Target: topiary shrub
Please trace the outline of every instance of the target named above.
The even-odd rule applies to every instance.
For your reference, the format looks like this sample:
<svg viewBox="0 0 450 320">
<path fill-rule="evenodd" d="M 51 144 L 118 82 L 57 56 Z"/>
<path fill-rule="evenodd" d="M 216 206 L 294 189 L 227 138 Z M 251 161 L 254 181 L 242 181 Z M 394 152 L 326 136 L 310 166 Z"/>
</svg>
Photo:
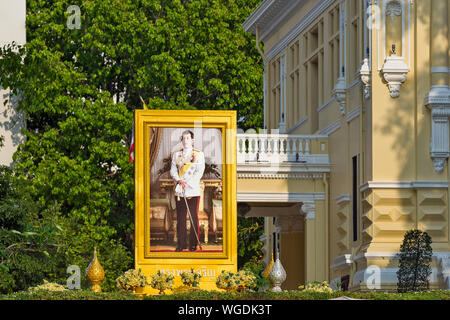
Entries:
<svg viewBox="0 0 450 320">
<path fill-rule="evenodd" d="M 397 271 L 398 283 L 398 292 L 402 293 L 410 291 L 421 291 L 429 289 L 429 282 L 428 278 L 431 273 L 431 268 L 432 250 L 431 246 L 432 240 L 428 233 L 415 229 L 405 232 L 405 234 L 403 242 L 400 248 L 399 261 L 399 270 Z"/>
</svg>

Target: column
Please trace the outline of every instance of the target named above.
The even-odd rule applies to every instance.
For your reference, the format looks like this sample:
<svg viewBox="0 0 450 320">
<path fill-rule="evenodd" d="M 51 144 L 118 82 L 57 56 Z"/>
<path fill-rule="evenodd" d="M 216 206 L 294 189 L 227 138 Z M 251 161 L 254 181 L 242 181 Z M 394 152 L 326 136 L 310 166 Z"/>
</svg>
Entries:
<svg viewBox="0 0 450 320">
<path fill-rule="evenodd" d="M 304 201 L 301 209 L 305 214 L 305 272 L 305 280 L 307 284 L 313 281 L 317 280 L 316 267 L 316 239 L 316 235 L 315 228 L 316 230 L 315 211 L 315 201 Z"/>
<path fill-rule="evenodd" d="M 284 52 L 280 58 L 280 110 L 279 127 L 280 133 L 286 133 L 286 115 L 287 117 L 286 110 L 286 52 Z"/>
<path fill-rule="evenodd" d="M 268 77 L 267 70 L 269 66 L 266 62 L 264 59 L 263 76 L 263 118 L 264 116 L 263 128 L 265 129 L 269 128 L 267 126 L 267 105 L 268 107 L 267 99 L 268 95 L 267 94 L 267 83 Z"/>
</svg>

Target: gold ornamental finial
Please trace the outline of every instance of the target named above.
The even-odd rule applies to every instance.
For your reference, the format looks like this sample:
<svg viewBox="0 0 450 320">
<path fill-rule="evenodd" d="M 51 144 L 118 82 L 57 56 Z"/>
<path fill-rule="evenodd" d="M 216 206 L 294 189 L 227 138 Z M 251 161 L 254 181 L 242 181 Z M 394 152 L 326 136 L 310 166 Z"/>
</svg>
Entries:
<svg viewBox="0 0 450 320">
<path fill-rule="evenodd" d="M 102 292 L 100 284 L 103 281 L 104 277 L 104 270 L 100 264 L 100 263 L 97 257 L 97 252 L 95 246 L 94 249 L 94 257 L 90 264 L 86 270 L 86 275 L 88 279 L 91 284 L 91 290 L 95 292 Z"/>
<path fill-rule="evenodd" d="M 272 268 L 273 268 L 274 262 L 273 256 L 273 252 L 272 251 L 271 260 L 269 263 L 269 264 L 265 270 L 264 269 L 263 276 L 266 278 L 268 278 L 269 275 Z"/>
</svg>

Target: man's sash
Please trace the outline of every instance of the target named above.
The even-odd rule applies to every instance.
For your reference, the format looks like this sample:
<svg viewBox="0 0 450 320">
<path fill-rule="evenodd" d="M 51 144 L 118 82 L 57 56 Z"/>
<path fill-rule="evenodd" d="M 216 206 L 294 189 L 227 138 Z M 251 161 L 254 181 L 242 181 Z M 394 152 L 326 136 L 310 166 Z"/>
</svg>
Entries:
<svg viewBox="0 0 450 320">
<path fill-rule="evenodd" d="M 189 170 L 189 169 L 194 163 L 198 161 L 198 151 L 194 150 L 192 150 L 191 155 L 191 159 L 190 159 L 192 162 L 192 157 L 194 158 L 194 162 L 185 163 L 179 168 L 178 175 L 180 179 L 184 178 L 183 180 L 189 179 L 193 174 L 195 170 Z M 182 193 L 182 186 L 180 185 L 176 185 L 175 190 L 175 192 Z M 179 199 L 179 194 L 178 196 L 178 201 Z"/>
</svg>

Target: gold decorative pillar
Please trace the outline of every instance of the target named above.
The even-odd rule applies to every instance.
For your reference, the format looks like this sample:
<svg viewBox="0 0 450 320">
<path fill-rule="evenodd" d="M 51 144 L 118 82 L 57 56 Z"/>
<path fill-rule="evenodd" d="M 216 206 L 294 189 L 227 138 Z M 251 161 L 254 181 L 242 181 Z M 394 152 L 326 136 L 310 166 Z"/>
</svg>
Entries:
<svg viewBox="0 0 450 320">
<path fill-rule="evenodd" d="M 91 290 L 95 292 L 102 292 L 101 286 L 100 285 L 104 278 L 104 271 L 97 257 L 97 252 L 95 247 L 94 250 L 94 255 L 93 259 L 90 264 L 86 270 L 86 275 L 91 284 Z"/>
</svg>

